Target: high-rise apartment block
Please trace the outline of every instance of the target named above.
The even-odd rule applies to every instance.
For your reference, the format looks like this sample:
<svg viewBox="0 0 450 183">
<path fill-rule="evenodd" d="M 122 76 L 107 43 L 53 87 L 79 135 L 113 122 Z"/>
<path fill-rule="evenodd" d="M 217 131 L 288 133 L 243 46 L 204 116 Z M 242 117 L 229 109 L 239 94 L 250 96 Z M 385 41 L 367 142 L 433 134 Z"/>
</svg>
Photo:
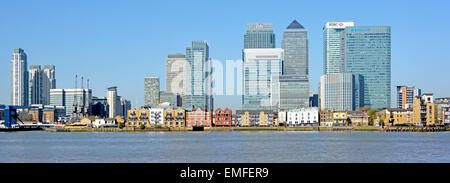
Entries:
<svg viewBox="0 0 450 183">
<path fill-rule="evenodd" d="M 15 48 L 13 54 L 12 53 L 11 66 L 11 103 L 12 105 L 16 105 L 25 106 L 29 104 L 28 99 L 29 95 L 28 94 L 28 79 L 27 60 L 27 56 L 23 49 L 19 48 Z"/>
<path fill-rule="evenodd" d="M 145 101 L 145 105 L 151 107 L 156 107 L 159 105 L 160 101 L 160 81 L 159 77 L 146 77 L 144 80 Z"/>
<path fill-rule="evenodd" d="M 404 86 L 397 86 L 397 108 L 410 109 L 414 108 L 413 107 L 413 101 L 415 97 L 421 96 L 421 90 L 413 86 L 412 87 Z"/>
</svg>

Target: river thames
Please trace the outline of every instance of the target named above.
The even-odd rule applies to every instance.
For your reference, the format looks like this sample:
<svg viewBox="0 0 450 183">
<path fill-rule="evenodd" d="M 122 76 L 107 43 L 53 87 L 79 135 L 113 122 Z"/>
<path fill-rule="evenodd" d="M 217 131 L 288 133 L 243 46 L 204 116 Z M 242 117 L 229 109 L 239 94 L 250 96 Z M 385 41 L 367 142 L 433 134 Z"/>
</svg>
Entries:
<svg viewBox="0 0 450 183">
<path fill-rule="evenodd" d="M 450 133 L 446 132 L 424 133 L 396 132 L 319 132 L 315 131 L 307 132 L 158 132 L 136 133 L 120 132 L 116 133 L 60 132 L 30 131 L 32 132 L 0 132 L 0 162 L 127 162 L 138 163 L 142 162 L 213 163 L 231 163 L 235 162 L 246 163 L 263 163 L 278 162 L 283 163 L 312 162 L 431 162 L 450 162 Z"/>
</svg>

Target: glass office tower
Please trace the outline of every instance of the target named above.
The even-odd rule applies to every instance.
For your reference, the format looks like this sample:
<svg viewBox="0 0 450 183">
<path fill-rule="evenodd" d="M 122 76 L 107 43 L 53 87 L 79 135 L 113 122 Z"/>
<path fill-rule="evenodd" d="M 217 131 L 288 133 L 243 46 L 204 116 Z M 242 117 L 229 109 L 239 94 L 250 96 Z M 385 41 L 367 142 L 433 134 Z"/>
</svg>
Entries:
<svg viewBox="0 0 450 183">
<path fill-rule="evenodd" d="M 362 76 L 363 86 L 363 104 L 375 109 L 389 108 L 391 101 L 391 26 L 355 26 L 353 27 L 347 27 L 345 30 L 345 35 L 344 42 L 345 46 L 344 57 L 344 72 Z"/>
<path fill-rule="evenodd" d="M 200 108 L 211 111 L 213 110 L 212 84 L 212 80 L 211 76 L 212 68 L 211 62 L 209 56 L 209 48 L 208 44 L 204 41 L 193 41 L 191 47 L 186 48 L 186 81 L 185 85 L 186 89 L 185 96 L 185 101 L 183 105 L 185 109 Z"/>
<path fill-rule="evenodd" d="M 284 36 L 282 42 L 282 47 L 284 51 L 283 75 L 299 75 L 308 76 L 308 45 L 307 32 L 305 28 L 301 24 L 294 20 L 287 28 L 284 33 Z"/>
<path fill-rule="evenodd" d="M 360 107 L 362 98 L 361 93 L 361 77 L 358 75 L 354 75 L 350 73 L 334 73 L 330 74 L 322 75 L 320 82 L 320 109 L 326 109 L 342 111 L 347 110 L 354 110 Z"/>
<path fill-rule="evenodd" d="M 275 48 L 275 35 L 273 32 L 273 24 L 271 23 L 248 23 L 246 27 L 247 27 L 246 33 L 244 36 L 244 49 L 251 48 Z"/>
<path fill-rule="evenodd" d="M 242 101 L 243 103 L 243 109 L 248 110 L 258 110 L 266 108 L 269 109 L 273 108 L 272 104 L 270 100 L 271 92 L 271 85 L 272 77 L 281 75 L 282 71 L 283 53 L 283 49 L 277 48 L 267 48 L 265 49 L 244 49 L 244 57 L 245 59 L 243 65 L 243 86 L 244 92 Z"/>
<path fill-rule="evenodd" d="M 323 29 L 324 43 L 324 74 L 339 73 L 343 73 L 344 51 L 344 36 L 345 28 L 348 27 L 354 26 L 354 21 L 341 21 L 339 22 L 326 22 L 326 23 Z"/>
</svg>

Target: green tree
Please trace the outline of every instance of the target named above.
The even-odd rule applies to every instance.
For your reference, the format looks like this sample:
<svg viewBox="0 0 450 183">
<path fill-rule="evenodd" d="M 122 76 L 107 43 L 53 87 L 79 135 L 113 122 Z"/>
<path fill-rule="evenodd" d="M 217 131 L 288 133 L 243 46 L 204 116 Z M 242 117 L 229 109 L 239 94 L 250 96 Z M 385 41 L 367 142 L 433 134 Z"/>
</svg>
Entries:
<svg viewBox="0 0 450 183">
<path fill-rule="evenodd" d="M 381 119 L 379 122 L 379 125 L 384 126 L 384 120 Z"/>
<path fill-rule="evenodd" d="M 373 109 L 369 110 L 369 125 L 372 126 L 374 125 L 374 121 L 376 117 L 376 113 L 377 111 Z"/>
<path fill-rule="evenodd" d="M 140 129 L 145 129 L 145 125 L 143 124 L 141 124 L 140 127 Z"/>
<path fill-rule="evenodd" d="M 350 118 L 348 117 L 346 120 L 346 125 L 349 126 L 353 123 L 352 122 Z"/>
<path fill-rule="evenodd" d="M 119 128 L 121 128 L 121 129 L 125 127 L 125 123 L 119 123 Z"/>
</svg>

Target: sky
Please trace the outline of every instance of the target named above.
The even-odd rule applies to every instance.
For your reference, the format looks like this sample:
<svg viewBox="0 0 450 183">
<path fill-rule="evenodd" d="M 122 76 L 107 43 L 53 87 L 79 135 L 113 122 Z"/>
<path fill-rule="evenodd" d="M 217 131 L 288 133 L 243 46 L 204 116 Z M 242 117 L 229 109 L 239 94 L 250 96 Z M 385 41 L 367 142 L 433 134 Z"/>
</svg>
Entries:
<svg viewBox="0 0 450 183">
<path fill-rule="evenodd" d="M 397 85 L 412 85 L 422 89 L 422 92 L 434 93 L 437 98 L 450 96 L 449 70 L 450 66 L 450 33 L 450 14 L 448 10 L 450 1 L 445 0 L 413 1 L 415 0 L 339 1 L 284 1 L 280 0 L 236 1 L 147 1 L 125 0 L 121 1 L 65 0 L 23 0 L 19 1 L 0 1 L 0 104 L 10 104 L 10 64 L 12 51 L 18 47 L 23 48 L 28 56 L 28 65 L 56 65 L 57 88 L 74 88 L 76 74 L 90 80 L 90 85 L 94 96 L 106 96 L 106 87 L 118 86 L 118 94 L 131 101 L 133 106 L 143 105 L 144 97 L 144 76 L 158 76 L 161 80 L 161 90 L 165 90 L 165 62 L 168 54 L 183 53 L 192 40 L 206 40 L 210 47 L 210 57 L 220 61 L 241 59 L 246 23 L 273 22 L 277 48 L 281 47 L 283 31 L 295 19 L 307 29 L 309 42 L 309 63 L 311 90 L 317 92 L 319 80 L 323 72 L 323 25 L 328 21 L 355 21 L 355 25 L 387 25 L 392 27 L 392 95 Z M 229 106 L 240 107 L 240 96 L 216 96 L 215 107 Z M 393 94 L 392 103 L 396 100 Z"/>
</svg>

